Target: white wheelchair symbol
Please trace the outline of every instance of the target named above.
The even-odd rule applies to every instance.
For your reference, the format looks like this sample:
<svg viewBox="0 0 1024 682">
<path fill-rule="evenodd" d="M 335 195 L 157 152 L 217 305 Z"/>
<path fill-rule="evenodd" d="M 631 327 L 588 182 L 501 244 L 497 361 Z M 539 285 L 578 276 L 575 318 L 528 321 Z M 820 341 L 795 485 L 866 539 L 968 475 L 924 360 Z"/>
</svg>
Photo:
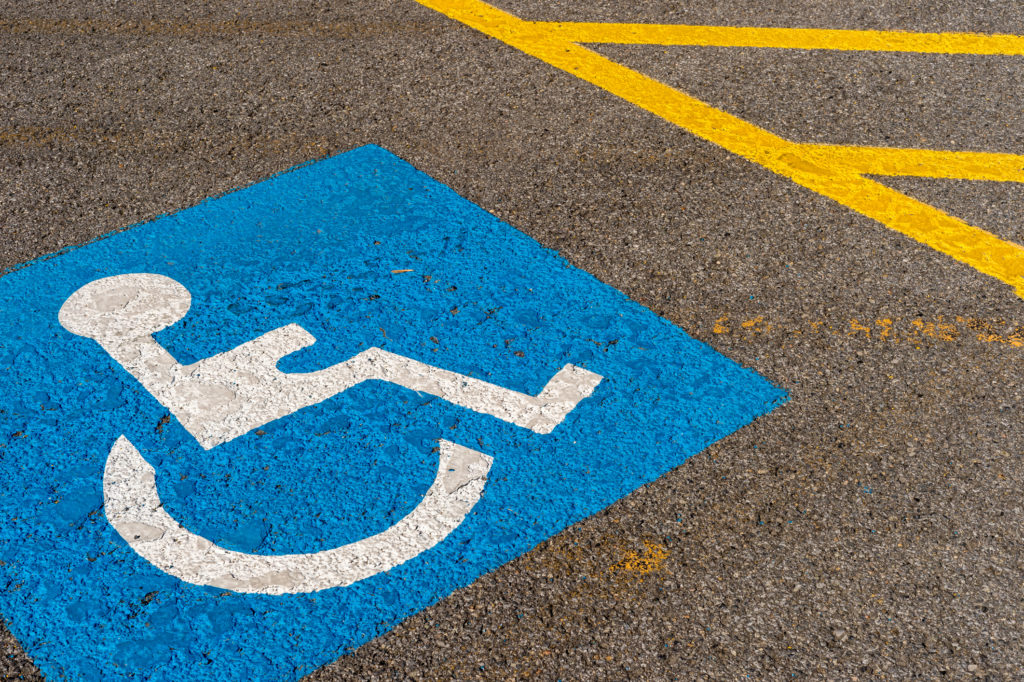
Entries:
<svg viewBox="0 0 1024 682">
<path fill-rule="evenodd" d="M 93 281 L 76 291 L 62 306 L 58 320 L 71 333 L 93 339 L 153 395 L 208 450 L 273 421 L 330 398 L 366 380 L 380 380 L 418 391 L 542 434 L 550 433 L 602 381 L 602 376 L 568 363 L 533 397 L 373 347 L 345 361 L 314 373 L 286 374 L 275 367 L 281 358 L 313 344 L 316 338 L 296 324 L 280 327 L 236 348 L 189 365 L 181 365 L 151 335 L 183 318 L 192 304 L 189 291 L 173 279 L 156 274 L 127 274 Z M 402 564 L 439 543 L 458 526 L 480 498 L 493 458 L 442 438 L 436 478 L 421 501 L 407 516 L 378 534 L 332 549 L 307 554 L 257 555 L 225 549 L 183 527 L 163 509 L 152 468 L 123 434 L 112 446 L 104 471 L 104 511 L 111 524 L 134 551 L 163 571 L 187 582 L 243 592 L 270 594 L 301 593 L 346 586 Z"/>
</svg>

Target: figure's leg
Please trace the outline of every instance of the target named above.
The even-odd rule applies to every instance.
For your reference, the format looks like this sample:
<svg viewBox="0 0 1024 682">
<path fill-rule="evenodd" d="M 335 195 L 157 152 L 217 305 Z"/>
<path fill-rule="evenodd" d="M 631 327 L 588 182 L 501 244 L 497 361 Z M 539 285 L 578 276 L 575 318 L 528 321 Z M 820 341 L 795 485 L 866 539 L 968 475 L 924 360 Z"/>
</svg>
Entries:
<svg viewBox="0 0 1024 682">
<path fill-rule="evenodd" d="M 494 417 L 541 434 L 550 433 L 579 402 L 590 395 L 604 377 L 568 363 L 551 379 L 536 397 L 501 387 L 478 379 L 439 368 L 374 347 L 358 357 L 358 371 L 366 376 L 434 395 L 454 404 Z"/>
</svg>

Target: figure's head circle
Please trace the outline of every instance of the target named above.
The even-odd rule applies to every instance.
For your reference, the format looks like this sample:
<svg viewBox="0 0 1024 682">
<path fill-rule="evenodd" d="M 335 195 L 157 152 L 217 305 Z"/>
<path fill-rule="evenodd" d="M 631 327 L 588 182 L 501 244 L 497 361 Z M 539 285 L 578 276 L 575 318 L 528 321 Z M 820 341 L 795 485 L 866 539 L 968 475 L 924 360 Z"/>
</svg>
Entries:
<svg viewBox="0 0 1024 682">
<path fill-rule="evenodd" d="M 178 282 L 166 276 L 146 273 L 120 275 L 101 279 L 86 284 L 69 297 L 60 310 L 59 321 L 69 332 L 91 338 L 134 338 L 155 333 L 180 320 L 188 311 L 191 301 L 190 292 Z"/>
</svg>

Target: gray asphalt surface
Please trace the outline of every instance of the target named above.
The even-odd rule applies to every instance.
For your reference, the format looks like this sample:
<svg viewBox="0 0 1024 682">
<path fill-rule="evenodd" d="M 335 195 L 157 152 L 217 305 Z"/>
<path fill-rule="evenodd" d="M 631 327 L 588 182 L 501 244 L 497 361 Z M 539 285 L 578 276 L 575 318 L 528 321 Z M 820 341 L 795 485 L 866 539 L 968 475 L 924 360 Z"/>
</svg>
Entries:
<svg viewBox="0 0 1024 682">
<path fill-rule="evenodd" d="M 1010 288 L 779 176 L 727 153 L 617 98 L 412 2 L 286 3 L 226 1 L 191 9 L 182 3 L 3 2 L 0 20 L 0 267 L 6 268 L 251 183 L 300 163 L 367 143 L 381 145 L 707 343 L 788 390 L 791 401 L 654 482 L 311 676 L 315 679 L 813 679 L 1024 678 L 1024 459 L 1021 422 L 1024 303 Z M 1024 152 L 1024 59 L 603 46 L 602 52 L 794 140 Z M 1024 33 L 1021 4 L 919 0 L 768 3 L 762 0 L 635 3 L 607 0 L 575 4 L 519 2 L 500 5 L 526 18 Z M 886 182 L 1010 239 L 1022 239 L 1023 198 L 1019 185 L 895 179 Z M 33 680 L 35 669 L 5 632 L 0 673 Z"/>
</svg>

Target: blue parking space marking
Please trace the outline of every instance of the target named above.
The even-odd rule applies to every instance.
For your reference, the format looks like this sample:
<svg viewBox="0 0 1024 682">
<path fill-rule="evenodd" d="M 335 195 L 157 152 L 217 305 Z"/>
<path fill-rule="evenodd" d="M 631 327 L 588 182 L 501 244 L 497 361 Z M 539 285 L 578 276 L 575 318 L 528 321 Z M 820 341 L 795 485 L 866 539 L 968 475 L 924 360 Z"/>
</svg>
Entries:
<svg viewBox="0 0 1024 682">
<path fill-rule="evenodd" d="M 47 677 L 76 679 L 229 680 L 295 679 L 310 672 L 652 480 L 785 400 L 783 392 L 378 147 L 366 146 L 298 169 L 27 267 L 0 279 L 0 473 L 5 493 L 0 499 L 0 608 L 12 631 Z"/>
</svg>

